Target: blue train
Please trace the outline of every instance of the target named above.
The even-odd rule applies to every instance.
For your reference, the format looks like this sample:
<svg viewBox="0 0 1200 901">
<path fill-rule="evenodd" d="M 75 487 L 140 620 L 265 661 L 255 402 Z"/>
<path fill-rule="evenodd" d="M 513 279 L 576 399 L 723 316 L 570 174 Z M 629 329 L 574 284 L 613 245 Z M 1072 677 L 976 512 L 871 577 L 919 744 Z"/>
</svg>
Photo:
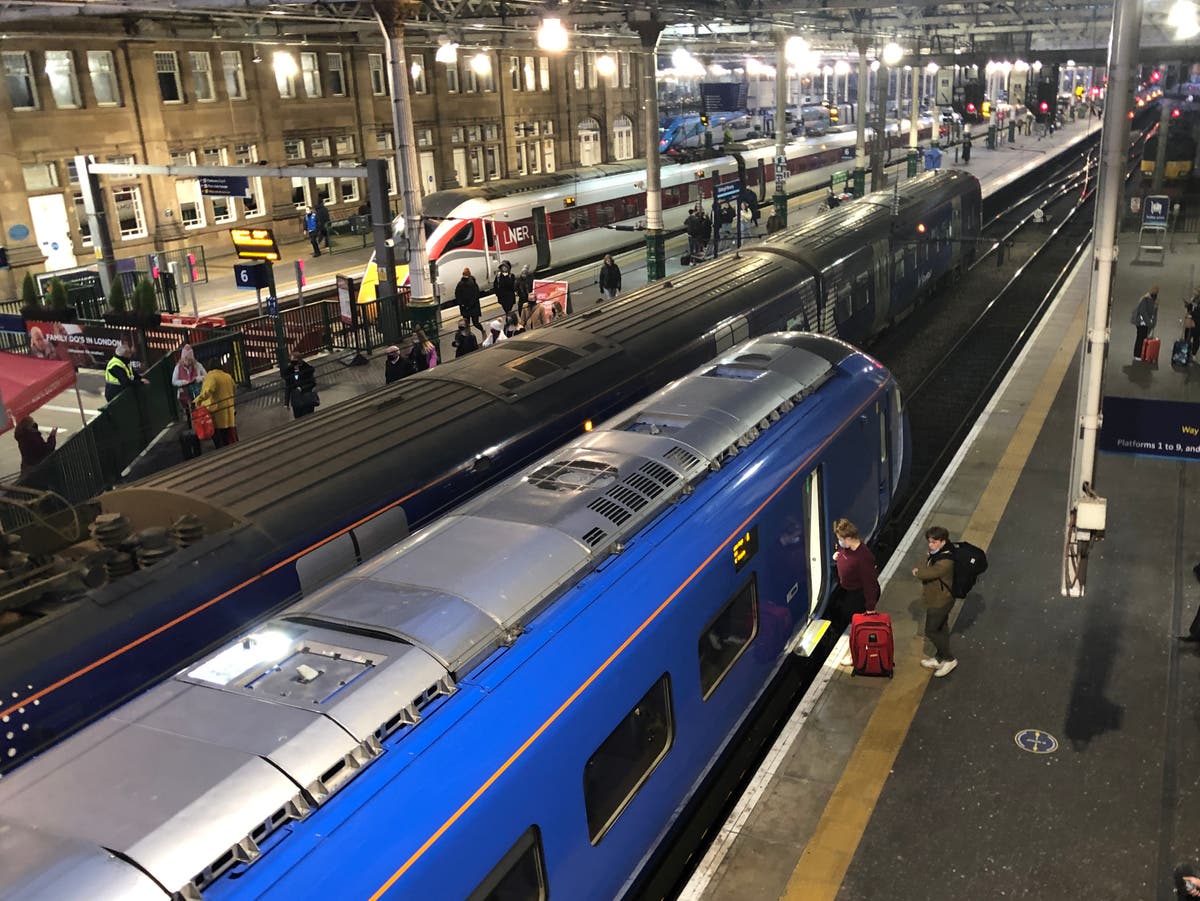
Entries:
<svg viewBox="0 0 1200 901">
<path fill-rule="evenodd" d="M 316 898 L 610 898 L 628 886 L 786 658 L 788 642 L 823 612 L 831 582 L 831 518 L 846 515 L 873 533 L 904 481 L 909 438 L 898 387 L 884 367 L 839 339 L 786 332 L 747 341 L 533 465 L 103 719 L 0 782 L 0 897 L 165 899 Z"/>
<path fill-rule="evenodd" d="M 982 214 L 979 182 L 967 173 L 950 171 L 914 177 L 893 194 L 869 195 L 733 254 L 637 290 L 566 320 L 339 405 L 327 412 L 108 493 L 96 500 L 95 511 L 110 516 L 96 538 L 137 562 L 136 537 L 149 528 L 172 529 L 165 546 L 130 574 L 111 572 L 106 583 L 71 597 L 34 598 L 19 609 L 23 621 L 0 639 L 0 713 L 12 724 L 0 746 L 0 772 L 9 772 L 33 755 L 273 611 L 313 591 L 578 433 L 585 420 L 601 421 L 745 339 L 780 330 L 808 330 L 862 344 L 897 319 L 910 314 L 943 281 L 955 278 L 973 259 Z M 86 541 L 64 553 L 65 568 L 97 553 L 94 544 Z"/>
</svg>

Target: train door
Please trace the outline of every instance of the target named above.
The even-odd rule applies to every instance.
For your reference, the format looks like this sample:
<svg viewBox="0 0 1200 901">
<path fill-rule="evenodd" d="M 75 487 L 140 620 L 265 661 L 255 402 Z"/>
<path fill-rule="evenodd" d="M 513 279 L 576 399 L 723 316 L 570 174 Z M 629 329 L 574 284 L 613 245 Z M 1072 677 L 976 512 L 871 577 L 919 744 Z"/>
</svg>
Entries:
<svg viewBox="0 0 1200 901">
<path fill-rule="evenodd" d="M 535 269 L 542 270 L 550 265 L 551 259 L 547 221 L 545 207 L 533 207 L 532 211 L 534 238 L 536 253 L 536 264 Z"/>
<path fill-rule="evenodd" d="M 500 249 L 494 220 L 483 220 L 484 230 L 484 253 L 487 271 L 486 275 L 488 284 L 491 284 L 500 262 Z"/>
<path fill-rule="evenodd" d="M 873 247 L 874 277 L 874 295 L 875 315 L 873 327 L 873 331 L 877 331 L 883 328 L 891 318 L 891 284 L 888 276 L 889 258 L 889 248 L 887 240 L 876 241 Z"/>
<path fill-rule="evenodd" d="M 882 512 L 888 509 L 892 492 L 891 468 L 889 464 L 891 437 L 888 427 L 888 418 L 885 414 L 885 403 L 877 400 L 874 405 L 874 411 L 877 423 L 879 437 L 878 468 L 877 472 L 878 490 L 878 506 L 876 512 L 876 521 L 878 525 Z"/>
<path fill-rule="evenodd" d="M 820 609 L 828 589 L 830 561 L 827 545 L 827 521 L 824 508 L 823 467 L 818 466 L 806 477 L 803 492 L 804 533 L 806 537 L 808 569 L 808 601 L 806 618 L 811 619 Z"/>
<path fill-rule="evenodd" d="M 950 234 L 949 232 L 951 258 L 957 261 L 962 257 L 961 246 L 957 241 L 961 234 L 961 202 L 959 198 L 955 198 L 952 202 L 951 207 Z"/>
<path fill-rule="evenodd" d="M 421 187 L 420 186 L 421 195 L 425 196 L 436 191 L 436 170 L 434 153 L 429 151 L 419 153 L 418 163 Z"/>
</svg>

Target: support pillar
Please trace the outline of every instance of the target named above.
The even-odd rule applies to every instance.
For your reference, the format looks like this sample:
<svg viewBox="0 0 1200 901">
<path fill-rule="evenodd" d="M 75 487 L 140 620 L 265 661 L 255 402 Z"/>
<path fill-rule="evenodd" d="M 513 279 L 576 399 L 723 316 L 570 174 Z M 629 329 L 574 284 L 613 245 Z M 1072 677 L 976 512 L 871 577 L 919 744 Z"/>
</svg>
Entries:
<svg viewBox="0 0 1200 901">
<path fill-rule="evenodd" d="M 429 339 L 437 345 L 440 319 L 424 237 L 420 204 L 418 163 L 415 144 L 408 69 L 404 45 L 404 14 L 414 18 L 417 4 L 409 0 L 372 0 L 372 7 L 384 37 L 391 84 L 396 163 L 408 249 L 410 296 L 408 311 L 414 326 L 422 328 Z M 385 273 L 384 266 L 377 266 L 379 281 L 377 295 L 385 291 L 399 297 L 394 269 Z M 378 210 L 372 209 L 372 217 L 378 219 Z"/>
<path fill-rule="evenodd" d="M 919 109 L 918 96 L 921 73 L 915 55 L 911 67 L 912 76 L 911 83 L 911 110 L 910 115 L 909 146 L 907 165 L 908 178 L 918 174 L 920 157 L 918 136 L 919 122 Z"/>
<path fill-rule="evenodd" d="M 106 300 L 111 297 L 112 286 L 117 280 L 115 256 L 104 194 L 97 175 L 91 172 L 88 164 L 95 161 L 94 157 L 81 155 L 74 158 L 96 256 L 101 287 Z"/>
<path fill-rule="evenodd" d="M 889 141 L 886 129 L 887 121 L 887 102 L 889 90 L 890 71 L 879 59 L 879 66 L 875 76 L 876 95 L 874 124 L 875 134 L 871 155 L 872 191 L 883 190 L 886 186 L 885 162 L 886 158 L 885 153 L 888 148 Z"/>
<path fill-rule="evenodd" d="M 642 53 L 642 79 L 641 104 L 646 162 L 646 243 L 647 283 L 665 278 L 666 261 L 664 223 L 663 219 L 659 143 L 659 123 L 656 80 L 658 40 L 665 25 L 655 18 L 631 22 L 630 26 L 640 35 Z"/>
<path fill-rule="evenodd" d="M 1128 110 L 1132 109 L 1133 67 L 1139 50 L 1142 0 L 1114 0 L 1110 43 L 1109 78 L 1103 114 L 1100 167 L 1094 228 L 1095 292 L 1089 298 L 1087 331 L 1084 340 L 1076 414 L 1078 426 L 1070 470 L 1061 591 L 1064 596 L 1082 597 L 1086 588 L 1087 560 L 1091 542 L 1104 530 L 1106 518 L 1105 501 L 1095 493 L 1096 446 L 1102 419 L 1100 411 L 1103 392 L 1103 374 L 1110 339 L 1108 326 L 1129 131 Z"/>
<path fill-rule="evenodd" d="M 862 197 L 865 193 L 867 159 L 865 145 L 865 128 L 869 105 L 868 101 L 869 67 L 867 60 L 867 43 L 859 39 L 857 46 L 859 57 L 856 96 L 856 149 L 855 166 L 853 174 L 853 192 L 856 197 Z"/>
<path fill-rule="evenodd" d="M 788 173 L 786 154 L 786 147 L 788 140 L 786 118 L 789 81 L 786 51 L 787 32 L 780 30 L 776 34 L 777 48 L 776 71 L 776 140 L 775 163 L 775 192 L 773 196 L 773 215 L 776 230 L 787 227 L 787 205 L 786 182 Z"/>
</svg>

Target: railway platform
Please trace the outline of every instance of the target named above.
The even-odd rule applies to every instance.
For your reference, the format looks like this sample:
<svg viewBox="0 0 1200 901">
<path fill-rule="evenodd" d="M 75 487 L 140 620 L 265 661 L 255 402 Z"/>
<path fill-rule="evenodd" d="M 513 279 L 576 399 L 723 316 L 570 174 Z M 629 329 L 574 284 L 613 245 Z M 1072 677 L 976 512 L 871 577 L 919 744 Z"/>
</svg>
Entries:
<svg viewBox="0 0 1200 901">
<path fill-rule="evenodd" d="M 894 680 L 861 678 L 838 665 L 847 647 L 843 636 L 679 897 L 689 901 L 785 898 L 793 901 L 1000 898 L 1175 899 L 1172 872 L 1179 863 L 1200 861 L 1200 837 L 1191 814 L 1200 800 L 1200 651 L 1181 640 L 1200 602 L 1200 588 L 1191 571 L 1200 545 L 1200 504 L 1190 459 L 1117 452 L 1100 455 L 1096 488 L 1108 501 L 1107 534 L 1092 550 L 1084 598 L 1060 594 L 1068 473 L 1082 334 L 1092 276 L 1089 253 L 1084 256 L 885 569 L 881 605 L 894 619 L 897 661 Z M 1105 372 L 1106 421 L 1121 401 L 1193 403 L 1200 398 L 1200 366 L 1172 367 L 1169 347 L 1181 329 L 1182 298 L 1191 294 L 1195 236 L 1183 236 L 1161 266 L 1135 265 L 1136 235 L 1122 237 L 1112 316 L 1112 342 Z M 926 554 L 923 530 L 934 523 L 988 550 L 990 568 L 966 600 L 956 604 L 952 646 L 960 666 L 941 679 L 919 666 L 923 651 L 920 585 L 908 572 Z M 1159 333 L 1164 348 L 1157 364 L 1133 360 L 1132 309 L 1152 282 L 1160 285 Z M 1200 423 L 1184 415 L 1181 431 Z"/>
<path fill-rule="evenodd" d="M 1069 124 L 1048 141 L 1018 135 L 1014 143 L 1001 143 L 996 151 L 988 151 L 978 139 L 968 169 L 979 178 L 985 198 L 1045 162 L 1051 156 L 1084 139 L 1098 127 L 1095 120 L 1081 120 Z M 354 250 L 311 258 L 307 241 L 285 244 L 285 261 L 277 265 L 277 279 L 281 300 L 295 298 L 295 283 L 285 276 L 297 254 L 306 257 L 307 297 L 333 288 L 338 273 L 359 275 L 369 258 L 370 250 Z M 317 368 L 323 409 L 384 384 L 382 354 L 371 355 L 368 367 L 341 367 L 334 355 L 309 359 Z M 258 375 L 252 395 L 238 400 L 238 426 L 240 437 L 247 438 L 283 427 L 290 419 L 283 405 L 279 375 L 271 372 Z M 253 292 L 234 287 L 232 268 L 236 258 L 224 257 L 209 260 L 209 284 L 196 286 L 196 307 L 201 315 L 225 315 L 254 305 Z M 73 399 L 63 396 L 38 412 L 37 420 L 44 433 L 57 427 L 60 442 L 80 428 L 82 419 Z M 551 276 L 568 282 L 574 311 L 598 300 L 598 264 L 586 264 Z M 646 285 L 645 248 L 639 247 L 616 255 L 626 291 Z M 177 462 L 179 455 L 173 432 L 168 432 L 137 465 L 137 472 L 144 474 Z M 83 373 L 79 392 L 85 419 L 93 418 L 104 402 L 102 379 Z M 793 225 L 816 215 L 826 188 L 821 187 L 791 199 L 789 221 Z M 668 279 L 685 268 L 681 261 L 686 248 L 686 236 L 678 235 L 666 240 L 666 275 Z M 19 471 L 19 456 L 14 440 L 0 440 L 0 477 Z M 442 310 L 441 347 L 444 354 L 451 353 L 450 343 L 459 317 L 456 307 Z M 502 314 L 491 295 L 483 299 L 482 321 L 486 323 Z M 842 163 L 812 172 L 814 185 L 826 185 L 830 173 L 847 165 Z M 184 286 L 180 300 L 181 310 L 192 312 L 190 287 Z M 942 163 L 947 168 L 962 164 L 956 160 L 957 148 L 950 148 Z M 853 133 L 830 136 L 829 140 L 853 143 Z M 764 228 L 746 237 L 748 245 L 766 236 Z M 902 165 L 889 170 L 891 174 L 904 173 Z M 734 252 L 723 248 L 721 254 Z"/>
</svg>

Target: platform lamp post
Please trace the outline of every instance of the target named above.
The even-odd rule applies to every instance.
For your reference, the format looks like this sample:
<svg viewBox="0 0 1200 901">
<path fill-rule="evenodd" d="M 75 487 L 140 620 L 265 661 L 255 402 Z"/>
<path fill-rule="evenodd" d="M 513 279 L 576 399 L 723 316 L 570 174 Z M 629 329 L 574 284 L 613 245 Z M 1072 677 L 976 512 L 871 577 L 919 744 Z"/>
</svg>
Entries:
<svg viewBox="0 0 1200 901">
<path fill-rule="evenodd" d="M 642 117 L 646 163 L 646 244 L 647 282 L 664 278 L 666 265 L 660 165 L 657 87 L 657 48 L 664 24 L 651 15 L 635 11 L 634 16 L 648 16 L 630 21 L 630 27 L 639 35 L 642 52 Z"/>
<path fill-rule="evenodd" d="M 913 177 L 918 173 L 920 156 L 918 136 L 919 124 L 919 107 L 918 96 L 922 71 L 914 58 L 914 64 L 910 67 L 905 67 L 911 69 L 911 95 L 910 100 L 911 106 L 910 121 L 908 167 L 908 177 Z M 936 133 L 933 140 L 936 142 Z"/>
<path fill-rule="evenodd" d="M 416 18 L 420 4 L 414 0 L 372 0 L 372 7 L 384 37 L 391 82 L 395 152 L 399 185 L 408 241 L 410 296 L 407 312 L 414 328 L 421 328 L 432 342 L 437 344 L 440 325 L 440 311 L 433 292 L 433 274 L 430 269 L 422 225 L 419 192 L 419 170 L 416 149 L 404 41 L 404 17 Z M 378 282 L 377 295 L 401 296 L 393 265 L 385 265 L 394 255 L 391 233 L 380 239 L 381 223 L 387 223 L 390 213 L 385 202 L 383 210 L 379 210 L 372 198 L 372 222 L 376 233 Z"/>
<path fill-rule="evenodd" d="M 862 197 L 865 193 L 867 159 L 865 145 L 865 130 L 867 113 L 869 108 L 868 98 L 869 94 L 869 70 L 867 58 L 867 43 L 863 38 L 856 42 L 859 55 L 857 75 L 856 106 L 856 146 L 855 167 L 853 173 L 852 190 L 855 197 Z"/>
</svg>

